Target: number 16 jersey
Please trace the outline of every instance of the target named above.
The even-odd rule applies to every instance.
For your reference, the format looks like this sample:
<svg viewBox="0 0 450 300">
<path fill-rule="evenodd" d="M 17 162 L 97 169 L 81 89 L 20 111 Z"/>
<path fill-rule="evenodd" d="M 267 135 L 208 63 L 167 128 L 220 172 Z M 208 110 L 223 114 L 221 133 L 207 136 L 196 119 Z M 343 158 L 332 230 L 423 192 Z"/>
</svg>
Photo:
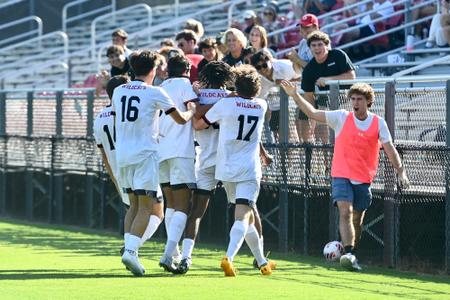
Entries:
<svg viewBox="0 0 450 300">
<path fill-rule="evenodd" d="M 216 122 L 220 124 L 216 161 L 216 179 L 229 182 L 238 182 L 261 178 L 261 164 L 259 156 L 259 144 L 261 140 L 264 118 L 267 108 L 267 104 L 264 100 L 256 98 L 250 99 L 246 99 L 239 97 L 222 98 L 206 113 L 205 117 L 208 122 L 212 123 Z"/>
<path fill-rule="evenodd" d="M 158 87 L 151 86 L 141 81 L 136 80 L 124 85 L 117 87 L 114 91 L 112 102 L 112 109 L 115 113 L 116 139 L 116 157 L 119 168 L 143 162 L 152 152 L 158 151 L 158 144 L 157 139 L 159 132 L 159 109 L 169 113 L 175 109 L 175 105 L 165 91 Z"/>
</svg>

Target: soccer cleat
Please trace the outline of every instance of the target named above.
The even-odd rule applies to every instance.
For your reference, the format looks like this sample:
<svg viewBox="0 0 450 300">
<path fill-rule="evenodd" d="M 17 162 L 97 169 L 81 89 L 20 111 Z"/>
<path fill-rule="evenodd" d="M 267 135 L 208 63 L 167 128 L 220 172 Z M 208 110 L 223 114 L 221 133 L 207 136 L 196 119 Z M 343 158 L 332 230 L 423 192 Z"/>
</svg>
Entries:
<svg viewBox="0 0 450 300">
<path fill-rule="evenodd" d="M 182 261 L 182 257 L 180 254 L 176 256 L 172 256 L 172 263 L 177 266 L 179 263 L 180 265 L 181 259 Z"/>
<path fill-rule="evenodd" d="M 123 246 L 120 250 L 120 254 L 122 257 L 125 251 L 125 247 Z"/>
<path fill-rule="evenodd" d="M 159 265 L 161 267 L 167 272 L 174 273 L 176 272 L 177 267 L 174 265 L 173 260 L 172 258 L 169 258 L 163 255 L 160 260 Z"/>
<path fill-rule="evenodd" d="M 145 272 L 145 271 L 144 267 L 140 264 L 136 251 L 126 250 L 122 256 L 122 263 L 126 266 L 127 270 L 128 270 L 136 276 L 143 276 Z"/>
<path fill-rule="evenodd" d="M 359 265 L 357 260 L 355 256 L 354 255 L 350 253 L 345 253 L 347 254 L 342 255 L 340 259 L 340 265 L 344 268 L 350 271 L 361 271 L 362 269 Z"/>
<path fill-rule="evenodd" d="M 270 263 L 269 262 L 265 264 L 260 267 L 261 274 L 264 275 L 270 275 L 272 274 L 272 270 L 270 266 Z"/>
<path fill-rule="evenodd" d="M 273 271 L 274 270 L 275 270 L 277 265 L 275 261 L 271 260 L 268 260 L 268 258 L 271 252 L 269 250 L 266 255 L 266 260 L 267 258 L 269 264 L 269 265 Z M 256 259 L 256 257 L 253 261 L 253 268 L 255 269 L 259 269 L 258 263 Z"/>
<path fill-rule="evenodd" d="M 232 276 L 232 277 L 236 276 L 236 270 L 233 265 L 233 264 L 229 259 L 229 258 L 225 256 L 222 260 L 220 265 L 224 272 L 225 276 Z"/>
<path fill-rule="evenodd" d="M 175 273 L 178 274 L 184 274 L 188 272 L 192 263 L 192 262 L 191 258 L 183 258 L 179 264 L 178 265 Z"/>
</svg>

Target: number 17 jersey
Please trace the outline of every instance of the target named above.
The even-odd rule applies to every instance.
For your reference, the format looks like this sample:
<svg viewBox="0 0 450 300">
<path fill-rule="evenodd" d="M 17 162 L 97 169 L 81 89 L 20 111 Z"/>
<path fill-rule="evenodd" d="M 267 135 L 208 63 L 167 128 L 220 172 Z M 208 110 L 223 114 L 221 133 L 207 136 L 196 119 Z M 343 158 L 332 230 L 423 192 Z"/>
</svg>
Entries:
<svg viewBox="0 0 450 300">
<path fill-rule="evenodd" d="M 264 118 L 267 108 L 267 104 L 264 100 L 256 98 L 250 99 L 246 99 L 239 97 L 222 98 L 206 113 L 205 117 L 208 122 L 212 123 L 216 122 L 220 124 L 216 161 L 216 179 L 229 182 L 238 182 L 257 179 L 261 178 L 261 164 L 259 156 L 259 144 L 261 140 Z"/>
<path fill-rule="evenodd" d="M 165 91 L 161 88 L 148 85 L 141 81 L 136 80 L 124 85 L 119 86 L 114 90 L 112 102 L 112 109 L 115 113 L 116 141 L 116 155 L 118 166 L 123 167 L 140 163 L 146 159 L 151 153 L 158 150 L 158 143 L 157 139 L 159 132 L 159 111 L 162 110 L 169 114 L 175 109 L 175 105 Z"/>
</svg>

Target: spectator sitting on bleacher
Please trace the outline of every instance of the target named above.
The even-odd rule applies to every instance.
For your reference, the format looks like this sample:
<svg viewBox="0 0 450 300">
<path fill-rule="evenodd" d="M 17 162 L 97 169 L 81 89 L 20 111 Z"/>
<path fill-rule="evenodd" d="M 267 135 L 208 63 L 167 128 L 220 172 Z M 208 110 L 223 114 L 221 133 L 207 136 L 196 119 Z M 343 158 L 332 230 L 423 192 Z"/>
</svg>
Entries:
<svg viewBox="0 0 450 300">
<path fill-rule="evenodd" d="M 450 1 L 446 0 L 441 0 L 440 4 L 441 13 L 434 15 L 430 27 L 429 31 L 429 35 L 425 47 L 430 48 L 436 45 L 439 47 L 448 47 L 450 43 Z"/>
<path fill-rule="evenodd" d="M 190 74 L 190 79 L 192 83 L 198 80 L 198 66 L 200 62 L 203 58 L 203 56 L 199 54 L 199 50 L 197 46 L 197 36 L 194 31 L 185 29 L 177 34 L 175 39 L 177 43 L 177 47 L 182 50 L 184 54 L 189 60 L 191 65 Z"/>
<path fill-rule="evenodd" d="M 196 35 L 197 36 L 197 40 L 199 40 L 203 37 L 204 33 L 204 28 L 202 23 L 201 22 L 194 19 L 188 19 L 185 24 L 184 29 L 192 30 Z"/>
<path fill-rule="evenodd" d="M 332 7 L 336 4 L 336 0 L 306 0 L 304 3 L 304 8 L 306 12 L 311 14 L 318 15 L 323 14 L 331 10 Z"/>
<path fill-rule="evenodd" d="M 250 33 L 253 27 L 254 26 L 258 24 L 257 16 L 253 10 L 247 10 L 243 12 L 243 17 L 245 21 L 245 24 L 242 31 L 243 31 L 246 36 L 248 36 Z"/>
<path fill-rule="evenodd" d="M 271 3 L 264 8 L 263 15 L 263 26 L 266 30 L 268 34 L 279 29 L 281 29 L 281 24 L 278 22 L 277 17 L 278 11 L 278 7 Z M 282 34 L 276 34 L 269 37 L 268 42 L 268 47 L 274 50 L 275 51 L 277 50 L 277 46 L 279 43 L 284 42 Z"/>
<path fill-rule="evenodd" d="M 108 61 L 111 66 L 110 73 L 111 77 L 113 77 L 119 75 L 129 75 L 130 79 L 132 77 L 131 70 L 128 59 L 126 55 L 123 47 L 118 45 L 112 45 L 107 49 L 106 56 L 108 57 Z"/>
<path fill-rule="evenodd" d="M 275 56 L 275 52 L 271 49 L 267 47 L 268 41 L 267 33 L 264 27 L 263 27 L 259 25 L 255 25 L 250 32 L 249 39 L 250 47 L 254 48 L 254 52 L 257 52 L 261 50 L 266 50 L 270 52 L 272 56 Z"/>
<path fill-rule="evenodd" d="M 205 39 L 199 43 L 199 49 L 204 58 L 203 59 L 198 65 L 198 73 L 200 73 L 206 65 L 207 64 L 212 61 L 218 61 L 222 60 L 222 54 L 217 48 L 216 40 L 212 38 L 207 38 Z"/>
<path fill-rule="evenodd" d="M 124 50 L 126 57 L 128 58 L 129 56 L 132 52 L 133 51 L 128 48 L 127 47 L 128 36 L 127 32 L 122 29 L 116 29 L 112 34 L 112 44 L 115 45 L 122 46 Z"/>
<path fill-rule="evenodd" d="M 241 64 L 244 64 L 244 60 L 248 53 L 250 49 L 246 48 L 247 43 L 247 39 L 242 31 L 235 28 L 231 28 L 227 30 L 222 38 L 222 43 L 226 45 L 228 50 L 228 53 L 222 60 L 231 66 L 237 66 Z"/>
</svg>

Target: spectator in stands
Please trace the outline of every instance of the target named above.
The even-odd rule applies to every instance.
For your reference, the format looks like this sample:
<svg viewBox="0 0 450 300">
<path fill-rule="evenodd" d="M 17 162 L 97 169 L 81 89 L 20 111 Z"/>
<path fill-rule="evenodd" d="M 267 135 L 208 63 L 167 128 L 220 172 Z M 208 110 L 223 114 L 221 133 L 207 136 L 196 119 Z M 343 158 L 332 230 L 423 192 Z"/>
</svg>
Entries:
<svg viewBox="0 0 450 300">
<path fill-rule="evenodd" d="M 164 39 L 163 39 L 160 44 L 160 47 L 175 47 L 175 43 L 172 39 L 168 38 Z"/>
<path fill-rule="evenodd" d="M 269 49 L 267 48 L 268 42 L 267 33 L 264 27 L 263 27 L 259 25 L 255 25 L 250 32 L 249 37 L 250 46 L 256 51 L 256 52 L 261 50 L 262 49 Z"/>
<path fill-rule="evenodd" d="M 216 37 L 216 43 L 218 51 L 220 52 L 222 56 L 225 56 L 228 52 L 228 50 L 225 44 L 222 42 L 225 32 L 219 32 Z"/>
<path fill-rule="evenodd" d="M 127 46 L 128 39 L 128 35 L 126 31 L 122 29 L 116 29 L 112 34 L 112 44 L 115 45 L 122 46 L 124 50 L 127 59 L 132 52 L 132 50 L 128 49 Z"/>
<path fill-rule="evenodd" d="M 192 83 L 198 80 L 198 65 L 203 58 L 203 56 L 199 54 L 199 50 L 197 47 L 197 36 L 194 31 L 185 29 L 177 34 L 175 39 L 177 43 L 178 48 L 182 50 L 187 58 L 189 59 L 191 66 L 190 75 L 190 79 Z"/>
<path fill-rule="evenodd" d="M 132 78 L 131 71 L 131 70 L 127 56 L 125 55 L 125 51 L 123 47 L 118 45 L 112 45 L 107 49 L 106 56 L 108 57 L 108 61 L 111 66 L 110 73 L 111 77 L 118 75 L 128 75 Z"/>
<path fill-rule="evenodd" d="M 196 35 L 197 36 L 197 40 L 199 40 L 203 37 L 204 33 L 204 28 L 201 22 L 194 19 L 188 19 L 185 24 L 184 29 L 192 30 Z"/>
<path fill-rule="evenodd" d="M 263 24 L 262 24 L 269 34 L 272 32 L 277 30 L 281 28 L 280 24 L 277 20 L 278 7 L 273 4 L 268 4 L 265 8 L 263 12 Z M 269 37 L 268 43 L 268 47 L 276 51 L 278 43 L 283 42 L 283 38 L 282 34 L 276 34 Z"/>
<path fill-rule="evenodd" d="M 207 64 L 212 61 L 218 61 L 222 60 L 222 54 L 218 51 L 217 47 L 216 40 L 212 38 L 207 38 L 205 39 L 199 43 L 199 49 L 204 58 L 203 59 L 198 65 L 198 72 L 200 73 L 206 64 Z"/>
<path fill-rule="evenodd" d="M 155 72 L 155 76 L 153 81 L 153 85 L 155 86 L 159 86 L 168 76 L 167 65 L 167 57 L 159 53 L 157 55 L 159 63 L 156 68 Z"/>
<path fill-rule="evenodd" d="M 225 33 L 222 39 L 222 43 L 226 45 L 228 50 L 228 54 L 222 60 L 231 66 L 236 66 L 244 63 L 245 56 L 247 55 L 249 51 L 246 47 L 247 43 L 247 39 L 243 33 L 243 32 L 238 29 L 234 28 L 229 28 Z"/>
<path fill-rule="evenodd" d="M 304 8 L 306 12 L 311 14 L 318 15 L 323 14 L 331 10 L 332 7 L 336 4 L 336 0 L 306 0 L 304 3 Z"/>
<path fill-rule="evenodd" d="M 269 122 L 270 129 L 275 137 L 275 141 L 278 142 L 278 138 L 280 110 L 280 100 L 278 96 L 268 98 L 270 90 L 278 85 L 283 80 L 298 80 L 301 75 L 295 72 L 292 62 L 286 59 L 274 59 L 270 53 L 266 50 L 260 50 L 251 57 L 251 64 L 255 67 L 261 78 L 261 91 L 258 97 L 265 99 L 268 103 L 268 107 L 267 118 Z M 295 137 L 296 143 L 299 139 Z"/>
<path fill-rule="evenodd" d="M 298 46 L 298 52 L 292 47 L 291 51 L 285 56 L 293 62 L 296 72 L 300 72 L 312 59 L 313 55 L 310 48 L 308 47 L 307 40 L 307 36 L 311 33 L 315 31 L 319 30 L 319 23 L 318 19 L 315 15 L 311 14 L 305 14 L 300 20 L 297 26 L 299 26 L 301 34 L 303 38 L 300 42 Z"/>
<path fill-rule="evenodd" d="M 245 23 L 243 30 L 243 31 L 247 37 L 249 35 L 253 27 L 258 24 L 257 20 L 257 16 L 253 10 L 246 10 L 245 12 L 244 10 L 243 16 Z"/>
<path fill-rule="evenodd" d="M 315 98 L 316 87 L 320 90 L 327 90 L 328 86 L 324 82 L 328 80 L 333 80 L 356 79 L 355 68 L 346 53 L 339 49 L 335 49 L 329 50 L 330 40 L 327 34 L 319 31 L 315 31 L 308 36 L 307 43 L 314 57 L 306 66 L 302 74 L 302 78 L 301 87 L 305 93 L 304 98 L 310 103 L 320 108 L 327 107 L 327 98 L 319 97 Z M 305 142 L 312 142 L 312 136 L 311 127 L 305 114 L 299 111 L 298 120 L 300 135 L 301 139 Z M 328 143 L 328 131 L 326 127 L 325 130 L 318 125 L 318 135 L 323 143 Z"/>
<path fill-rule="evenodd" d="M 441 0 L 440 4 L 441 13 L 434 15 L 431 24 L 429 31 L 429 35 L 427 40 L 426 47 L 430 48 L 436 45 L 440 47 L 445 47 L 449 46 L 450 42 L 450 1 L 446 0 Z"/>
</svg>

